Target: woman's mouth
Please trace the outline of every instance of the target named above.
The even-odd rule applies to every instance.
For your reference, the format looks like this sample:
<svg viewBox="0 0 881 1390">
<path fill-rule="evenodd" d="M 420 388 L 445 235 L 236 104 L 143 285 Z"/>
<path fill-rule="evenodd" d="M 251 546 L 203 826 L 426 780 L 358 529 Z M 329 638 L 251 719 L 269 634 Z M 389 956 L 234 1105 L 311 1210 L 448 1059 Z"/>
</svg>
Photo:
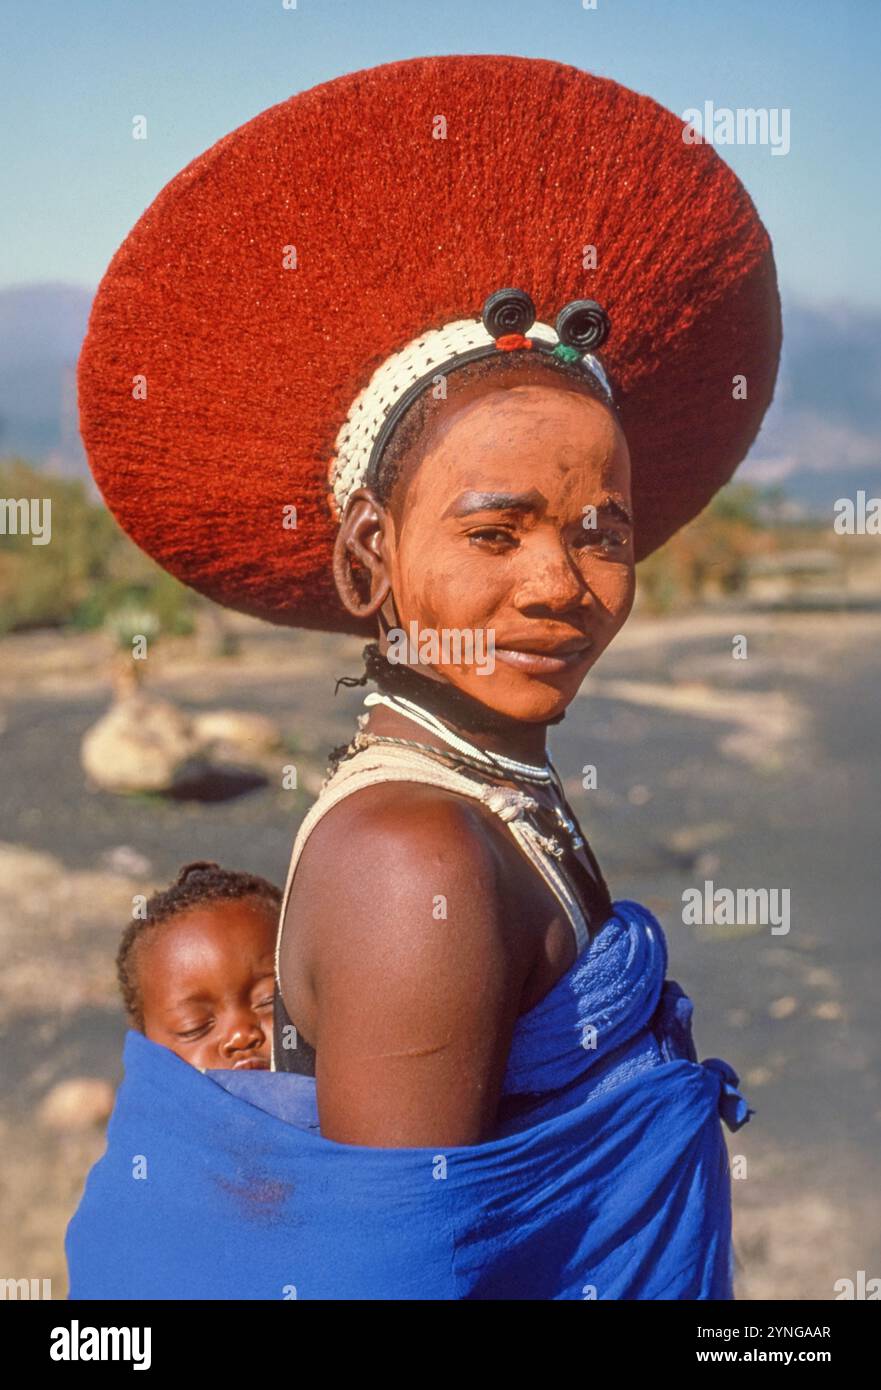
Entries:
<svg viewBox="0 0 881 1390">
<path fill-rule="evenodd" d="M 566 671 L 583 663 L 592 643 L 588 641 L 572 650 L 541 651 L 495 646 L 494 654 L 497 659 L 527 674 L 540 675 L 554 674 Z"/>
<path fill-rule="evenodd" d="M 234 1063 L 232 1069 L 269 1069 L 269 1063 L 266 1059 L 259 1057 L 249 1057 L 238 1060 Z"/>
</svg>

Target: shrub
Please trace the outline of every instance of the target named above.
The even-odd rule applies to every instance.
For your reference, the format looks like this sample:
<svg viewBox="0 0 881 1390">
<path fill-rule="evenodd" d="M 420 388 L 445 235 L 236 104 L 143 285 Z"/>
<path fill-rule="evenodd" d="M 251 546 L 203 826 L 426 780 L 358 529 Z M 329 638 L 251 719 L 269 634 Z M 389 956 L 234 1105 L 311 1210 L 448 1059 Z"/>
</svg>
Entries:
<svg viewBox="0 0 881 1390">
<path fill-rule="evenodd" d="M 29 534 L 0 534 L 0 633 L 36 627 L 72 625 L 81 628 L 99 628 L 120 608 L 137 608 L 151 612 L 163 633 L 178 633 L 192 631 L 195 596 L 156 565 L 129 540 L 103 505 L 90 496 L 83 481 L 54 477 L 18 459 L 0 461 L 0 498 L 38 498 L 51 500 L 51 541 L 44 545 L 34 545 Z"/>
</svg>

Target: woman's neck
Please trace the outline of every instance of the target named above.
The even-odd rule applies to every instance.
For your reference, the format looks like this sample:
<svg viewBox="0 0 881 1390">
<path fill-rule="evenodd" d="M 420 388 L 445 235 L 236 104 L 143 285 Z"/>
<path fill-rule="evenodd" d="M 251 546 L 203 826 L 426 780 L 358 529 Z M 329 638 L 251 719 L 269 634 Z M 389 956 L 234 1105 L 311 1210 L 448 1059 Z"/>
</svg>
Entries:
<svg viewBox="0 0 881 1390">
<path fill-rule="evenodd" d="M 524 725 L 519 737 L 476 729 L 460 718 L 452 719 L 448 713 L 441 713 L 424 700 L 408 695 L 423 710 L 435 715 L 448 729 L 482 750 L 541 767 L 546 761 L 546 725 Z M 402 712 L 378 704 L 370 709 L 368 732 L 415 740 L 442 750 L 450 748 L 439 735 L 417 723 Z"/>
<path fill-rule="evenodd" d="M 365 674 L 361 681 L 345 680 L 346 684 L 364 683 L 368 679 L 374 679 L 381 693 L 391 696 L 398 695 L 414 703 L 443 722 L 447 727 L 480 749 L 540 766 L 545 763 L 547 724 L 516 720 L 493 710 L 451 684 L 414 667 L 388 663 L 375 643 L 364 648 Z M 371 709 L 369 728 L 371 732 L 409 738 L 441 748 L 446 746 L 441 738 L 416 724 L 404 714 L 379 704 Z"/>
</svg>

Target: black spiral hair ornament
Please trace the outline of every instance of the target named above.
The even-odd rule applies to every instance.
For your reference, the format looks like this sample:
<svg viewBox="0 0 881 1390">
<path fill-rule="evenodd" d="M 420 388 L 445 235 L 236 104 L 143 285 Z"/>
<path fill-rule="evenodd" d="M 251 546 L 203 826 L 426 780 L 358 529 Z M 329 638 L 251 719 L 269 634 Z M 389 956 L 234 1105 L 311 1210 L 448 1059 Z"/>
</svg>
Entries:
<svg viewBox="0 0 881 1390">
<path fill-rule="evenodd" d="M 525 335 L 534 323 L 536 316 L 535 306 L 530 296 L 524 291 L 514 288 L 508 288 L 495 291 L 485 301 L 482 312 L 482 321 L 488 333 L 495 339 L 510 334 Z"/>
<path fill-rule="evenodd" d="M 555 325 L 555 329 L 560 342 L 582 354 L 596 352 L 608 338 L 611 328 L 609 317 L 599 304 L 592 300 L 577 300 L 569 303 L 558 314 Z"/>
<path fill-rule="evenodd" d="M 428 386 L 440 375 L 494 354 L 499 350 L 498 341 L 510 335 L 526 336 L 536 320 L 536 307 L 530 295 L 519 288 L 504 288 L 491 293 L 483 304 L 482 322 L 493 343 L 471 348 L 442 363 L 432 363 L 430 371 L 416 380 L 393 401 L 372 444 L 362 482 L 369 486 L 375 485 L 380 462 L 397 423 Z M 566 305 L 559 313 L 555 326 L 559 341 L 555 346 L 540 337 L 523 344 L 568 364 L 599 348 L 610 332 L 610 320 L 599 304 L 590 300 L 577 300 Z M 604 398 L 611 402 L 613 395 L 603 372 L 599 369 Z M 589 371 L 596 381 L 598 368 L 596 363 Z"/>
</svg>

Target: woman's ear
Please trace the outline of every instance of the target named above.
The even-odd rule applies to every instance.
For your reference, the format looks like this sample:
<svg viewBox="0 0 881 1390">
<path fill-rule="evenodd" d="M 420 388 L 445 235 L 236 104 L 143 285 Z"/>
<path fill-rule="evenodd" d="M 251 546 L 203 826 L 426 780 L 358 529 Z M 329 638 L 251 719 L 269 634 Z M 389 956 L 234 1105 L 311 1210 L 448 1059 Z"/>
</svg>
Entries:
<svg viewBox="0 0 881 1390">
<path fill-rule="evenodd" d="M 335 541 L 333 556 L 333 573 L 338 594 L 347 611 L 355 617 L 367 619 L 375 615 L 385 602 L 391 590 L 391 582 L 386 566 L 383 543 L 387 528 L 391 523 L 387 513 L 368 488 L 358 488 L 350 498 Z"/>
</svg>

